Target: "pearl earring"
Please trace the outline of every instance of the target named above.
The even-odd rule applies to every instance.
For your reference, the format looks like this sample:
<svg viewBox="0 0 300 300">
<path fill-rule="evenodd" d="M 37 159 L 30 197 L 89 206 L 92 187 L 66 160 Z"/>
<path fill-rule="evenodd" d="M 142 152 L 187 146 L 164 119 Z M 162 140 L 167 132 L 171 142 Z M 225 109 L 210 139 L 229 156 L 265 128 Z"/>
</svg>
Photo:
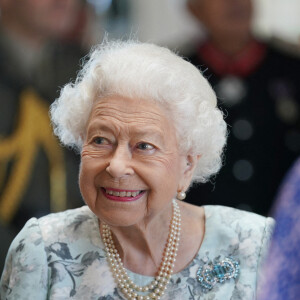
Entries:
<svg viewBox="0 0 300 300">
<path fill-rule="evenodd" d="M 184 200 L 186 197 L 186 193 L 184 191 L 180 191 L 178 192 L 177 193 L 176 199 L 177 198 L 179 200 Z"/>
</svg>

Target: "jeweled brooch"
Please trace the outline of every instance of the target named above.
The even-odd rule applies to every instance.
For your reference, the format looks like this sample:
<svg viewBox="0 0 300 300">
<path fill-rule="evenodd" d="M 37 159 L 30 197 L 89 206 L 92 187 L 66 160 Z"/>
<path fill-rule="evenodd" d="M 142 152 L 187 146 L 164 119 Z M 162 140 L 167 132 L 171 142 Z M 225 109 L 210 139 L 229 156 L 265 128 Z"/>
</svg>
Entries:
<svg viewBox="0 0 300 300">
<path fill-rule="evenodd" d="M 240 267 L 239 262 L 235 260 L 231 257 L 227 257 L 220 261 L 214 263 L 210 262 L 200 267 L 197 271 L 196 277 L 200 284 L 204 290 L 211 290 L 216 283 L 223 283 L 227 280 L 232 278 L 234 279 L 238 277 L 240 271 Z"/>
</svg>

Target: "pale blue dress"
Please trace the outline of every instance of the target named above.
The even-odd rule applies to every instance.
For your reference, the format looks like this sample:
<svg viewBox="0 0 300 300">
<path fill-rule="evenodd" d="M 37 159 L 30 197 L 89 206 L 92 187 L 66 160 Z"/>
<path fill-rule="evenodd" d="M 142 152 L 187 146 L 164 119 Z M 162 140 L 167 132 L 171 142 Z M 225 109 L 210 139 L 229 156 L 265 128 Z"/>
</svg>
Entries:
<svg viewBox="0 0 300 300">
<path fill-rule="evenodd" d="M 19 300 L 24 299 L 33 300 L 52 299 L 56 300 L 75 299 L 86 299 L 101 300 L 124 299 L 113 278 L 107 261 L 103 243 L 99 232 L 98 219 L 86 205 L 80 208 L 50 215 L 38 219 L 34 218 L 30 219 L 12 243 L 7 256 L 5 268 L 1 278 L 0 291 L 0 299 Z M 173 275 L 164 296 L 160 299 L 170 300 L 179 299 L 206 300 L 223 299 L 236 299 L 248 300 L 256 298 L 259 268 L 267 248 L 274 223 L 272 219 L 227 207 L 217 206 L 205 206 L 205 236 L 201 247 L 198 253 L 188 266 L 178 273 Z M 206 267 L 209 262 L 216 263 L 226 257 L 230 257 L 239 262 L 240 272 L 237 278 L 226 279 L 224 283 L 216 283 L 211 290 L 204 289 L 196 278 L 196 274 L 199 267 Z M 145 285 L 154 278 L 129 272 L 134 282 L 140 285 Z"/>
</svg>

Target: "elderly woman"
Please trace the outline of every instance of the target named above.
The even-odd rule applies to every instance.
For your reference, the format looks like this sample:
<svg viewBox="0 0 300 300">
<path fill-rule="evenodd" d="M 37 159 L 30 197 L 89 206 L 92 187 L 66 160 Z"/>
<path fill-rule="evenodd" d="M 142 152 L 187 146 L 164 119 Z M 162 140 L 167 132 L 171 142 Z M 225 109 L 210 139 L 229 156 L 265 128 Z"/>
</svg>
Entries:
<svg viewBox="0 0 300 300">
<path fill-rule="evenodd" d="M 29 220 L 10 247 L 1 283 L 1 298 L 6 299 L 248 299 L 255 299 L 259 266 L 267 246 L 272 225 L 271 219 L 225 207 L 210 206 L 198 207 L 182 202 L 191 183 L 204 182 L 220 168 L 222 150 L 226 140 L 226 127 L 222 114 L 216 105 L 216 96 L 207 81 L 195 67 L 167 49 L 150 44 L 117 41 L 104 43 L 93 50 L 74 84 L 68 84 L 62 89 L 61 94 L 51 108 L 51 115 L 56 134 L 64 145 L 76 148 L 81 154 L 79 181 L 81 192 L 86 205 L 80 208 Z"/>
</svg>

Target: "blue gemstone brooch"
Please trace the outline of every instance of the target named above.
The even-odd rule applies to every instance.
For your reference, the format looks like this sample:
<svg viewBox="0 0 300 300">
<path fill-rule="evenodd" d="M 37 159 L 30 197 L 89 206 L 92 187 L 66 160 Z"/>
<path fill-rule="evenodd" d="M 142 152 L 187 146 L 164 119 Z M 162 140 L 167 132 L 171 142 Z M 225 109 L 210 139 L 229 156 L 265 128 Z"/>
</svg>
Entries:
<svg viewBox="0 0 300 300">
<path fill-rule="evenodd" d="M 231 279 L 231 278 L 235 279 L 239 275 L 240 269 L 239 262 L 235 260 L 231 257 L 227 257 L 220 261 L 213 263 L 211 262 L 204 265 L 199 268 L 196 275 L 198 281 L 204 290 L 211 290 L 216 283 L 223 283 L 227 280 Z"/>
</svg>

